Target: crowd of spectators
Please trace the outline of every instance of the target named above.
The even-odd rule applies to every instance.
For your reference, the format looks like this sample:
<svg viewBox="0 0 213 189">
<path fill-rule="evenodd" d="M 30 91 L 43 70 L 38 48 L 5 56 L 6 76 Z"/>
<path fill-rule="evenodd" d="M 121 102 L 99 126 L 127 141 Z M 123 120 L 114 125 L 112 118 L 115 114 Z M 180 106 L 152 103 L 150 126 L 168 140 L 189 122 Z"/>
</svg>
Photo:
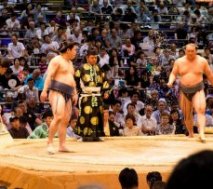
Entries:
<svg viewBox="0 0 213 189">
<path fill-rule="evenodd" d="M 98 63 L 110 82 L 112 89 L 108 102 L 110 106 L 109 111 L 110 136 L 128 136 L 174 134 L 187 134 L 183 121 L 182 115 L 178 105 L 179 92 L 178 79 L 172 89 L 167 87 L 168 76 L 175 60 L 184 55 L 184 45 L 190 42 L 196 43 L 198 47 L 198 53 L 206 58 L 213 69 L 213 60 L 213 9 L 210 3 L 197 3 L 193 0 L 126 0 L 94 0 L 64 1 L 64 6 L 54 8 L 47 3 L 36 3 L 32 1 L 4 0 L 0 5 L 0 53 L 1 61 L 9 61 L 10 65 L 5 74 L 0 76 L 0 102 L 2 106 L 2 116 L 5 124 L 14 138 L 36 138 L 34 130 L 38 127 L 46 130 L 48 126 L 42 118 L 47 118 L 43 115 L 50 110 L 49 103 L 40 103 L 39 96 L 44 84 L 45 74 L 49 61 L 59 53 L 58 49 L 63 41 L 74 41 L 79 43 L 78 56 L 74 63 L 76 69 L 83 64 L 87 50 L 92 47 L 98 51 Z M 207 97 L 206 126 L 213 126 L 213 91 L 210 85 L 205 81 L 205 90 Z M 69 128 L 70 136 L 78 138 L 72 131 L 75 126 L 78 107 L 75 107 L 74 115 Z M 197 123 L 196 115 L 194 115 L 194 125 L 196 130 Z"/>
</svg>

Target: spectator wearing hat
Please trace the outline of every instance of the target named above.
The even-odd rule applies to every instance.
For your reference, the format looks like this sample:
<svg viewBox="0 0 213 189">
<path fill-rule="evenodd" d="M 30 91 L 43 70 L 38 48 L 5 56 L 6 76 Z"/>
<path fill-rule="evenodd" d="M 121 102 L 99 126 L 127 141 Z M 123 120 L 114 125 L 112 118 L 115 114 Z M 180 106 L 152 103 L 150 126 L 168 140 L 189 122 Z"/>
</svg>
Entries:
<svg viewBox="0 0 213 189">
<path fill-rule="evenodd" d="M 26 128 L 25 127 L 21 127 L 20 121 L 18 117 L 13 117 L 11 118 L 10 119 L 11 129 L 9 129 L 9 132 L 13 138 L 27 138 L 29 134 Z"/>
<path fill-rule="evenodd" d="M 32 139 L 47 138 L 48 136 L 48 130 L 53 118 L 53 114 L 51 110 L 47 110 L 43 115 L 42 120 L 43 118 L 43 123 L 35 128 L 35 129 L 30 135 L 28 138 L 28 139 Z"/>
</svg>

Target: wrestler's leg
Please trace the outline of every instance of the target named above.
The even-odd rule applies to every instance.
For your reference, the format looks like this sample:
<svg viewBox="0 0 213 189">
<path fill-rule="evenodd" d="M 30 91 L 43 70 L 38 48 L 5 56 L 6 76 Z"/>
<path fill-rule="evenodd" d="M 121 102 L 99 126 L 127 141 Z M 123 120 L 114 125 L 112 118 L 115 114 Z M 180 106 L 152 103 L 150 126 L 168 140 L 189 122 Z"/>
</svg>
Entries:
<svg viewBox="0 0 213 189">
<path fill-rule="evenodd" d="M 63 96 L 59 93 L 55 91 L 50 91 L 49 98 L 49 102 L 50 102 L 53 114 L 53 119 L 51 123 L 49 128 L 48 141 L 48 149 L 47 149 L 49 153 L 54 153 L 54 150 L 52 146 L 53 142 L 53 140 L 57 131 L 59 126 L 61 123 L 63 119 L 63 112 L 65 108 L 65 101 Z"/>
<path fill-rule="evenodd" d="M 63 118 L 62 122 L 59 127 L 59 151 L 62 152 L 69 152 L 69 150 L 66 146 L 65 144 L 66 138 L 67 127 L 69 123 L 71 116 L 72 107 L 71 100 L 70 100 L 65 104 L 64 115 L 63 113 Z"/>
<path fill-rule="evenodd" d="M 193 113 L 192 115 L 193 107 L 191 101 L 189 101 L 185 95 L 181 92 L 180 99 L 180 107 L 182 111 L 184 118 L 184 122 L 186 126 L 187 130 L 189 134 L 189 137 L 193 137 L 194 136 L 193 127 Z"/>
<path fill-rule="evenodd" d="M 205 140 L 204 129 L 205 129 L 206 119 L 205 115 L 206 105 L 205 95 L 204 90 L 200 90 L 202 91 L 198 91 L 194 96 L 193 99 L 193 105 L 197 114 L 198 123 L 199 129 L 200 138 L 201 140 Z"/>
</svg>

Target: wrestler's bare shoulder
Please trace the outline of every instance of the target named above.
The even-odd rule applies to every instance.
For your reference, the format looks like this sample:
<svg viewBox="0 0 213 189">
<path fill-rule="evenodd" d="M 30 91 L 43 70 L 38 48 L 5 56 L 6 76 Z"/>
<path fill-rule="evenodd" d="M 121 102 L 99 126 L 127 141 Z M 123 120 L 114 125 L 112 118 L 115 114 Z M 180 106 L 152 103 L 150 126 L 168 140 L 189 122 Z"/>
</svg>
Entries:
<svg viewBox="0 0 213 189">
<path fill-rule="evenodd" d="M 200 62 L 204 63 L 208 63 L 208 61 L 203 57 L 199 55 L 197 55 L 197 57 L 199 61 Z"/>
<path fill-rule="evenodd" d="M 54 58 L 52 58 L 50 62 L 58 63 L 59 64 L 62 59 L 63 58 L 59 55 L 55 56 Z"/>
<path fill-rule="evenodd" d="M 185 63 L 190 61 L 185 57 L 187 56 L 182 56 L 184 57 L 178 58 L 175 62 L 175 64 L 178 65 L 187 64 Z M 196 60 L 192 62 L 195 62 L 199 64 L 202 64 L 207 62 L 207 60 L 201 56 L 199 55 L 197 55 L 195 59 Z"/>
<path fill-rule="evenodd" d="M 175 60 L 175 64 L 178 66 L 186 61 L 186 58 L 184 57 L 180 57 L 182 58 L 179 58 Z"/>
</svg>

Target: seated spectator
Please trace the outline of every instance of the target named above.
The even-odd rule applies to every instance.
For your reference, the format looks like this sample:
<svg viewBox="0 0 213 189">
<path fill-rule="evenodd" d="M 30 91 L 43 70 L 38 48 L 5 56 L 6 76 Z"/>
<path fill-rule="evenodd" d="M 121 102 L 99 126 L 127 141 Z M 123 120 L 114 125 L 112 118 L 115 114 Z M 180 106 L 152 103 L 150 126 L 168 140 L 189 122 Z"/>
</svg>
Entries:
<svg viewBox="0 0 213 189">
<path fill-rule="evenodd" d="M 11 60 L 6 58 L 5 59 L 1 59 L 0 57 L 0 86 L 6 85 L 5 84 L 6 80 L 5 82 L 5 75 L 4 75 L 9 67 L 10 67 L 11 63 Z"/>
<path fill-rule="evenodd" d="M 165 108 L 167 108 L 167 104 L 165 99 L 159 99 L 158 104 L 158 109 L 152 113 L 152 115 L 156 120 L 158 125 L 159 123 L 160 125 L 161 115 L 161 114 L 165 112 L 169 114 L 169 111 Z"/>
<path fill-rule="evenodd" d="M 25 80 L 25 84 L 27 84 L 28 79 L 31 78 L 34 80 L 34 87 L 36 87 L 40 92 L 43 88 L 44 84 L 44 79 L 42 78 L 40 69 L 36 69 L 32 71 L 34 72 L 33 73 L 28 75 L 26 79 Z"/>
<path fill-rule="evenodd" d="M 142 116 L 141 121 L 141 130 L 144 135 L 155 135 L 158 131 L 157 121 L 152 117 L 151 116 L 153 110 L 151 105 L 146 105 L 145 110 L 145 114 L 146 115 Z"/>
<path fill-rule="evenodd" d="M 170 116 L 168 113 L 162 113 L 161 116 L 161 121 L 158 127 L 159 129 L 158 134 L 161 135 L 174 134 L 175 132 L 175 128 L 173 124 L 172 126 L 169 122 Z"/>
<path fill-rule="evenodd" d="M 32 130 L 34 130 L 37 124 L 38 125 L 42 123 L 42 122 L 35 114 L 35 108 L 32 110 L 29 109 L 26 103 L 27 102 L 22 101 L 24 102 L 20 102 L 18 105 L 19 109 L 20 107 L 23 113 L 23 115 L 26 119 L 30 126 Z M 31 101 L 28 101 L 28 105 L 29 103 Z"/>
<path fill-rule="evenodd" d="M 120 64 L 120 57 L 119 57 L 117 49 L 113 48 L 114 49 L 111 49 L 109 61 L 109 64 L 111 68 L 111 70 L 113 77 L 118 77 L 119 75 L 119 69 L 118 71 Z"/>
<path fill-rule="evenodd" d="M 123 111 L 125 116 L 127 113 L 127 107 L 129 103 L 133 103 L 135 105 L 136 111 L 137 113 L 141 112 L 144 108 L 144 104 L 143 102 L 139 100 L 140 94 L 136 91 L 134 91 L 131 93 L 130 100 L 126 101 L 126 103 L 124 104 Z"/>
<path fill-rule="evenodd" d="M 136 65 L 138 67 L 144 67 L 145 69 L 146 65 L 147 67 L 148 61 L 146 57 L 144 52 L 140 51 L 137 56 Z"/>
<path fill-rule="evenodd" d="M 185 127 L 183 123 L 183 120 L 181 119 L 179 111 L 177 109 L 173 109 L 172 111 L 171 109 L 170 116 L 170 124 L 173 125 L 174 125 L 175 129 L 175 134 L 186 134 L 186 132 L 187 132 Z"/>
<path fill-rule="evenodd" d="M 147 35 L 143 40 L 143 43 L 145 43 L 149 45 L 148 48 L 148 49 L 150 52 L 154 50 L 155 44 L 154 40 L 155 36 L 155 34 L 154 30 L 150 30 L 148 33 L 148 37 Z"/>
<path fill-rule="evenodd" d="M 23 116 L 21 116 L 20 118 L 19 116 L 20 126 L 21 127 L 26 128 L 26 131 L 27 129 L 29 136 L 32 132 L 32 130 L 28 122 L 27 123 L 27 119 Z"/>
<path fill-rule="evenodd" d="M 59 45 L 59 46 L 65 41 L 67 41 L 67 38 L 66 29 L 62 27 L 59 27 L 57 30 L 56 34 L 54 36 L 53 34 L 52 40 L 53 42 L 57 42 Z"/>
<path fill-rule="evenodd" d="M 162 177 L 160 172 L 156 171 L 151 171 L 153 172 L 149 172 L 146 177 L 146 180 L 149 187 L 149 189 L 152 189 L 153 184 L 158 181 L 162 181 Z"/>
<path fill-rule="evenodd" d="M 28 138 L 28 139 L 32 139 L 47 138 L 48 136 L 48 129 L 51 123 L 53 118 L 53 114 L 52 111 L 49 110 L 47 111 L 43 114 L 43 123 L 35 128 L 35 129 L 30 135 Z"/>
<path fill-rule="evenodd" d="M 122 127 L 123 128 L 125 124 L 124 117 L 124 116 L 121 110 L 121 101 L 117 100 L 113 100 L 115 101 L 111 102 L 111 111 L 114 115 L 113 118 L 114 116 L 114 121 L 113 121 L 115 125 L 117 125 L 118 128 Z"/>
<path fill-rule="evenodd" d="M 66 25 L 66 20 L 63 14 L 63 11 L 59 10 L 61 11 L 57 11 L 56 15 L 53 19 L 55 22 L 56 23 L 60 26 L 65 27 Z"/>
<path fill-rule="evenodd" d="M 119 128 L 117 124 L 115 122 L 115 113 L 111 111 L 109 113 L 109 117 L 108 121 L 109 125 L 110 136 L 119 136 Z"/>
<path fill-rule="evenodd" d="M 18 19 L 17 18 L 15 13 L 12 13 L 10 17 L 10 19 L 9 17 L 6 21 L 6 27 L 9 31 L 13 30 L 11 31 L 18 31 L 19 28 L 20 30 L 21 25 L 20 27 L 20 23 Z"/>
<path fill-rule="evenodd" d="M 97 0 L 93 0 L 93 2 L 90 6 L 90 12 L 94 14 L 101 14 L 101 8 L 99 4 L 99 1 Z"/>
<path fill-rule="evenodd" d="M 11 66 L 10 67 L 12 70 L 14 75 L 18 75 L 22 70 L 23 72 L 23 68 L 20 64 L 20 62 L 19 58 L 15 58 L 14 60 L 14 64 Z"/>
<path fill-rule="evenodd" d="M 110 16 L 113 11 L 113 8 L 112 7 L 109 3 L 109 0 L 103 0 L 103 6 L 101 8 L 101 13 L 104 14 L 110 14 Z"/>
<path fill-rule="evenodd" d="M 116 29 L 114 28 L 113 28 L 110 33 L 108 37 L 108 38 L 111 48 L 115 48 L 119 50 L 121 47 L 122 43 L 121 36 L 117 35 L 118 34 Z"/>
<path fill-rule="evenodd" d="M 140 136 L 141 134 L 140 128 L 134 125 L 135 120 L 134 116 L 130 115 L 127 114 L 125 119 L 125 123 L 126 123 L 125 127 L 123 131 L 123 135 L 126 136 Z"/>
<path fill-rule="evenodd" d="M 133 124 L 138 126 L 139 128 L 141 125 L 141 116 L 136 110 L 135 104 L 133 103 L 129 103 L 127 106 L 127 113 L 123 115 L 130 115 L 134 117 L 134 123 Z"/>
<path fill-rule="evenodd" d="M 21 83 L 20 82 L 18 78 L 14 73 L 13 75 L 13 70 L 12 72 L 11 68 L 8 68 L 3 78 L 2 78 L 4 82 L 2 85 L 5 89 L 14 89 L 14 90 L 19 88 Z"/>
<path fill-rule="evenodd" d="M 98 55 L 99 59 L 98 65 L 99 63 L 100 67 L 100 68 L 104 69 L 104 66 L 109 68 L 106 70 L 107 72 L 110 68 L 109 67 L 109 58 L 110 58 L 108 53 L 107 52 L 105 48 L 103 48 L 100 50 L 100 54 Z"/>
<path fill-rule="evenodd" d="M 29 40 L 29 39 L 36 38 L 34 37 L 38 38 L 37 33 L 37 29 L 35 27 L 35 22 L 34 21 L 30 21 L 29 23 L 29 27 L 26 32 L 25 34 L 25 38 Z"/>
<path fill-rule="evenodd" d="M 158 107 L 159 95 L 158 91 L 155 89 L 154 88 L 155 85 L 157 89 L 158 87 L 158 85 L 153 81 L 151 81 L 150 84 L 150 86 L 152 86 L 151 90 L 152 89 L 150 93 L 150 96 L 147 100 L 148 103 L 152 105 L 153 109 L 153 111 L 156 111 Z"/>
<path fill-rule="evenodd" d="M 41 76 L 42 74 L 43 76 L 46 71 L 48 66 L 47 57 L 46 59 L 46 54 L 42 53 L 40 56 L 39 64 L 39 68 L 41 72 Z"/>
<path fill-rule="evenodd" d="M 40 26 L 41 27 L 37 28 L 36 33 L 36 35 L 40 41 L 41 40 L 44 38 L 42 37 L 49 34 L 46 28 L 47 28 L 47 27 L 46 23 L 42 22 L 41 24 L 40 22 Z"/>
<path fill-rule="evenodd" d="M 138 189 L 138 176 L 137 172 L 133 169 L 128 168 L 124 168 L 123 171 L 122 169 L 119 175 L 119 180 L 121 187 L 121 189 Z"/>
<path fill-rule="evenodd" d="M 208 188 L 212 185 L 213 165 L 213 151 L 209 150 L 204 150 L 199 152 L 198 152 L 189 156 L 188 157 L 183 159 L 178 163 L 177 164 L 173 170 L 167 182 L 167 184 L 166 189 L 185 189 L 194 188 L 201 189 Z"/>
<path fill-rule="evenodd" d="M 53 54 L 54 56 L 58 55 L 59 44 L 55 41 L 52 41 L 49 35 L 46 35 L 42 38 L 44 38 L 44 42 L 41 47 L 41 53 L 49 54 Z"/>
<path fill-rule="evenodd" d="M 83 42 L 84 38 L 82 32 L 79 28 L 75 28 L 73 31 L 73 35 L 72 33 L 69 37 L 68 35 L 68 40 L 70 40 L 79 44 L 81 44 Z"/>
<path fill-rule="evenodd" d="M 22 127 L 21 127 L 19 118 L 17 117 L 13 117 L 11 118 L 10 119 L 11 129 L 9 129 L 9 132 L 13 138 L 27 138 L 29 134 L 26 128 Z"/>
<path fill-rule="evenodd" d="M 69 125 L 67 129 L 67 136 L 70 137 L 78 139 L 82 138 L 78 135 L 76 133 L 75 135 L 74 129 L 76 125 L 77 121 L 77 117 L 74 112 L 73 115 L 72 114 L 71 119 Z"/>
<path fill-rule="evenodd" d="M 26 100 L 29 100 L 30 98 L 34 98 L 37 104 L 38 102 L 39 104 L 39 97 L 38 90 L 35 86 L 34 88 L 34 80 L 31 78 L 30 77 L 27 81 L 27 85 L 23 85 L 25 86 L 19 88 L 18 92 L 24 94 L 26 98 Z"/>
<path fill-rule="evenodd" d="M 126 84 L 128 87 L 139 88 L 140 86 L 140 82 L 137 71 L 135 67 L 131 66 L 130 69 L 127 70 L 125 76 Z"/>
<path fill-rule="evenodd" d="M 122 50 L 124 58 L 125 57 L 130 57 L 134 55 L 135 53 L 135 46 L 132 44 L 130 39 L 126 39 L 125 44 L 122 45 Z"/>
<path fill-rule="evenodd" d="M 11 36 L 12 42 L 8 44 L 8 54 L 9 52 L 8 56 L 12 58 L 19 58 L 25 56 L 26 53 L 25 48 L 23 43 L 19 42 L 18 41 L 18 36 L 15 34 L 14 34 Z"/>
</svg>

